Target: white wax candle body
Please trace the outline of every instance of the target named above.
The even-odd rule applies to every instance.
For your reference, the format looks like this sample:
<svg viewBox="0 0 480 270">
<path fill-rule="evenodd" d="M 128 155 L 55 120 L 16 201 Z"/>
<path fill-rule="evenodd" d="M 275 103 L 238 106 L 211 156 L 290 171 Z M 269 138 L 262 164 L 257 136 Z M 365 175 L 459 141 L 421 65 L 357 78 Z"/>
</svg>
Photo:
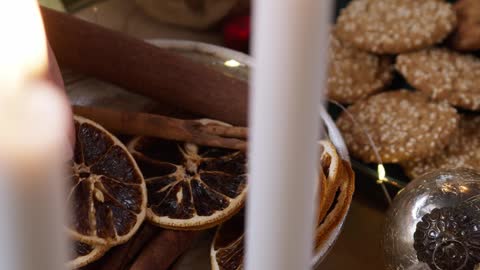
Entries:
<svg viewBox="0 0 480 270">
<path fill-rule="evenodd" d="M 253 49 L 255 64 L 252 82 L 250 120 L 251 128 L 249 154 L 249 195 L 247 205 L 247 241 L 246 270 L 301 270 L 310 268 L 312 259 L 315 194 L 317 182 L 318 148 L 317 143 L 319 126 L 318 107 L 321 102 L 321 90 L 327 64 L 326 59 L 330 13 L 330 0 L 256 0 L 254 6 L 254 36 Z"/>
<path fill-rule="evenodd" d="M 0 236 L 2 240 L 0 247 L 0 257 L 1 269 L 18 270 L 36 270 L 40 269 L 57 270 L 66 269 L 66 261 L 68 249 L 68 244 L 65 239 L 64 214 L 65 199 L 64 178 L 65 174 L 60 170 L 59 164 L 52 166 L 53 162 L 49 164 L 37 163 L 46 167 L 39 168 L 38 166 L 22 168 L 22 172 L 16 169 L 12 172 L 11 168 L 0 168 L 0 214 L 2 218 L 0 222 Z"/>
<path fill-rule="evenodd" d="M 61 97 L 59 90 L 46 83 L 36 83 L 22 89 L 16 96 L 0 96 L 0 122 L 2 126 L 0 137 L 0 237 L 0 269 L 17 270 L 60 270 L 66 268 L 67 253 L 69 249 L 67 244 L 65 228 L 66 181 L 67 157 L 65 151 L 67 141 L 68 119 L 69 115 L 66 102 Z"/>
</svg>

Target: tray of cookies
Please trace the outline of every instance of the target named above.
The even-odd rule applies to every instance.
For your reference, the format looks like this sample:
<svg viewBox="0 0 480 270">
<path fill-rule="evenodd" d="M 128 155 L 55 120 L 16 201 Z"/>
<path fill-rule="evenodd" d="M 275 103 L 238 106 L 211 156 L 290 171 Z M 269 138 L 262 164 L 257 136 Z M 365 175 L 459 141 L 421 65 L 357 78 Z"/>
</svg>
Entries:
<svg viewBox="0 0 480 270">
<path fill-rule="evenodd" d="M 337 117 L 337 124 L 344 137 L 357 171 L 363 175 L 369 175 L 373 182 L 378 179 L 377 164 L 385 164 L 387 176 L 384 182 L 393 197 L 407 182 L 423 174 L 436 169 L 458 167 L 474 168 L 479 166 L 480 149 L 477 142 L 480 135 L 477 130 L 480 106 L 480 60 L 475 51 L 480 49 L 478 16 L 478 1 L 462 0 L 456 1 L 358 0 L 354 1 L 337 1 L 337 16 L 332 31 L 330 72 L 328 82 L 328 96 L 333 102 L 330 112 Z"/>
</svg>

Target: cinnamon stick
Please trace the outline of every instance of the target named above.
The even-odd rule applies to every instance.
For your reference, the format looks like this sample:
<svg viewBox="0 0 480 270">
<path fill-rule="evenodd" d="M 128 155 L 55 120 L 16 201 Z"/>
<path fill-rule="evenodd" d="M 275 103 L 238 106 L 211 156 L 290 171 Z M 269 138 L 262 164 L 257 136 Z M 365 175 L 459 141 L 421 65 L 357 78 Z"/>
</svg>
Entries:
<svg viewBox="0 0 480 270">
<path fill-rule="evenodd" d="M 113 248 L 103 257 L 98 261 L 84 267 L 80 270 L 127 270 L 129 267 L 147 244 L 154 236 L 160 233 L 161 229 L 149 224 L 144 224 L 136 234 L 126 243 Z M 171 242 L 170 245 L 176 245 L 176 242 Z M 176 254 L 177 257 L 181 254 Z"/>
<path fill-rule="evenodd" d="M 165 230 L 146 223 L 128 242 L 111 250 L 102 258 L 98 261 L 84 267 L 79 270 L 147 270 L 151 269 L 160 270 L 167 270 L 179 256 L 181 256 L 192 244 L 201 232 L 195 231 L 183 231 Z"/>
<path fill-rule="evenodd" d="M 122 111 L 101 108 L 73 106 L 73 110 L 75 114 L 94 120 L 109 130 L 116 133 L 131 135 L 141 135 L 154 137 L 171 140 L 190 142 L 201 145 L 226 148 L 240 150 L 245 150 L 247 144 L 245 140 L 246 132 L 246 128 L 240 127 L 232 127 L 213 124 L 205 124 L 200 120 L 185 120 L 164 116 L 145 113 Z"/>
<path fill-rule="evenodd" d="M 54 11 L 46 8 L 41 8 L 48 38 L 52 48 L 60 64 L 88 75 L 111 82 L 131 91 L 144 95 L 160 102 L 174 105 L 195 113 L 224 121 L 232 124 L 245 126 L 247 121 L 247 106 L 248 86 L 247 82 L 228 76 L 203 64 L 190 60 L 168 50 L 159 48 L 145 42 L 76 18 L 70 15 Z"/>
<path fill-rule="evenodd" d="M 178 258 L 179 254 L 183 253 L 191 246 L 194 241 L 201 233 L 197 231 L 178 231 L 164 230 L 150 241 L 129 269 L 130 270 L 166 270 Z"/>
</svg>

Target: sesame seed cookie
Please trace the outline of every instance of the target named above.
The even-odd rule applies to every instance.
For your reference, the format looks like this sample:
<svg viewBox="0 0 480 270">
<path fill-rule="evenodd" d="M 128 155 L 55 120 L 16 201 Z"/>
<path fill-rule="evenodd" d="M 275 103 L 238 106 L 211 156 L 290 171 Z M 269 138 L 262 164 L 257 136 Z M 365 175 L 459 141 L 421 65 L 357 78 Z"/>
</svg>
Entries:
<svg viewBox="0 0 480 270">
<path fill-rule="evenodd" d="M 441 41 L 446 38 L 449 33 L 452 32 L 456 24 L 456 15 L 451 5 L 442 0 L 356 0 L 351 2 L 346 8 L 342 10 L 337 21 L 336 33 L 339 39 L 348 42 L 361 49 L 380 54 L 395 54 L 412 51 L 428 47 Z"/>
<path fill-rule="evenodd" d="M 407 80 L 410 84 L 419 90 L 428 93 L 434 100 L 444 100 L 455 106 L 470 110 L 480 110 L 480 59 L 472 55 L 458 53 L 445 48 L 433 48 L 416 52 L 399 55 L 396 62 L 396 68 Z"/>
<path fill-rule="evenodd" d="M 432 102 L 423 93 L 404 90 L 398 90 L 381 93 L 359 101 L 354 104 L 341 114 L 337 120 L 337 124 L 352 155 L 368 163 L 378 163 L 379 161 L 374 152 L 366 135 L 367 132 L 376 146 L 382 162 L 389 163 L 398 163 L 419 158 L 431 157 L 439 149 L 443 149 L 451 139 L 458 126 L 458 115 L 454 108 L 445 103 L 438 103 Z M 351 117 L 354 117 L 353 123 Z"/>
<path fill-rule="evenodd" d="M 332 35 L 330 46 L 330 63 L 327 83 L 328 93 L 328 97 L 338 102 L 346 104 L 350 104 L 359 99 L 363 98 L 380 91 L 386 87 L 391 81 L 393 77 L 393 65 L 391 57 L 375 55 L 355 48 L 342 42 Z"/>
<path fill-rule="evenodd" d="M 430 158 L 418 161 L 412 161 L 402 164 L 407 175 L 412 178 L 415 178 L 436 169 L 448 169 L 461 167 L 473 169 L 478 169 L 480 166 L 480 134 L 478 129 L 480 126 L 480 116 L 464 116 L 460 119 L 459 128 L 452 140 L 445 150 Z"/>
</svg>

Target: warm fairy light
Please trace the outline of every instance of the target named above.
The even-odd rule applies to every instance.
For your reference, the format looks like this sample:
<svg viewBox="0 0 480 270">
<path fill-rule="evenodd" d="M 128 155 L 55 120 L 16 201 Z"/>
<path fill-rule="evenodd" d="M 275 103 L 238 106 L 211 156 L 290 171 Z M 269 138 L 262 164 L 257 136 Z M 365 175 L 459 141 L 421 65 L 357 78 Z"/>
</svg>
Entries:
<svg viewBox="0 0 480 270">
<path fill-rule="evenodd" d="M 469 191 L 469 187 L 464 185 L 460 185 L 459 187 L 459 191 L 463 193 L 468 192 Z"/>
<path fill-rule="evenodd" d="M 386 182 L 389 180 L 386 177 L 386 171 L 384 166 L 382 165 L 384 164 L 378 164 L 377 170 L 378 174 L 378 178 L 377 182 L 380 184 L 384 182 Z"/>
<path fill-rule="evenodd" d="M 8 95 L 21 88 L 27 78 L 33 78 L 44 72 L 47 67 L 47 48 L 43 22 L 41 18 L 40 11 L 37 0 L 18 0 L 10 2 L 0 9 L 0 35 L 2 38 L 0 45 L 0 57 L 1 61 L 0 70 L 0 81 L 1 83 L 0 94 Z"/>
<path fill-rule="evenodd" d="M 224 64 L 225 66 L 234 68 L 237 67 L 241 66 L 241 63 L 233 59 L 231 59 L 224 62 Z"/>
</svg>

